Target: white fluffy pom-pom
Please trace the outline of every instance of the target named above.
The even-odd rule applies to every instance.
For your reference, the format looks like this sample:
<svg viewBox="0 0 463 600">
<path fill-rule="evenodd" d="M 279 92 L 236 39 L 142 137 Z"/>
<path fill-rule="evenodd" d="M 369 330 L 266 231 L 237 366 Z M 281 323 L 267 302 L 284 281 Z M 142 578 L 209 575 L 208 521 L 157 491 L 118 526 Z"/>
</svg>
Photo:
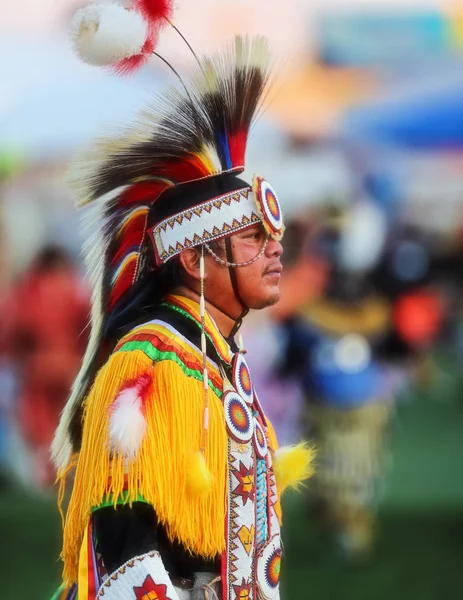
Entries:
<svg viewBox="0 0 463 600">
<path fill-rule="evenodd" d="M 140 54 L 148 35 L 148 26 L 141 14 L 133 10 L 127 10 L 123 6 L 110 2 L 98 2 L 79 9 L 75 14 L 71 22 L 70 33 L 73 43 L 74 50 L 83 61 L 93 66 L 108 66 L 130 57 Z"/>
<path fill-rule="evenodd" d="M 120 453 L 127 458 L 134 458 L 137 453 L 144 436 L 146 429 L 146 423 L 142 409 L 142 400 L 138 386 L 134 386 L 126 389 L 119 393 L 111 408 L 109 431 L 110 445 L 112 450 Z"/>
</svg>

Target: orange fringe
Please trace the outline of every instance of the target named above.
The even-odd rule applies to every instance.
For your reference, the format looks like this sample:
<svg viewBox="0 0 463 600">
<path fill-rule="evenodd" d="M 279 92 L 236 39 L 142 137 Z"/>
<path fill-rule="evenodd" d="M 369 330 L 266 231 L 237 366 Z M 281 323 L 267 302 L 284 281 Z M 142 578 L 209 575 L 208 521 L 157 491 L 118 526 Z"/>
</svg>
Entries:
<svg viewBox="0 0 463 600">
<path fill-rule="evenodd" d="M 65 521 L 62 557 L 64 561 L 63 580 L 67 584 L 77 581 L 79 553 L 83 537 L 92 509 L 102 503 L 108 493 L 113 494 L 115 505 L 122 496 L 125 478 L 128 483 L 128 503 L 134 502 L 139 494 L 154 507 L 171 540 L 179 540 L 191 553 L 211 558 L 225 550 L 224 523 L 226 513 L 227 483 L 227 435 L 221 401 L 209 387 L 209 405 L 210 417 L 205 456 L 206 464 L 214 477 L 211 490 L 208 494 L 193 495 L 188 484 L 188 469 L 192 456 L 201 446 L 204 403 L 203 383 L 185 375 L 180 366 L 170 360 L 154 363 L 140 351 L 114 353 L 99 373 L 85 405 L 82 445 L 78 460 L 74 486 Z M 153 377 L 145 408 L 147 430 L 136 458 L 128 463 L 124 456 L 109 452 L 109 408 L 125 381 L 147 373 Z"/>
</svg>

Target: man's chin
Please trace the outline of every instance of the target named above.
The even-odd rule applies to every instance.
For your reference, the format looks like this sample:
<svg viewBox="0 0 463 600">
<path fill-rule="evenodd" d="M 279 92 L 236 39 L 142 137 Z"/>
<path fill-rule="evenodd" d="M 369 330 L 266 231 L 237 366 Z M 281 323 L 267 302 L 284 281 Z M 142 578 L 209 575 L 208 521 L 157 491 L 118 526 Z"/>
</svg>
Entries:
<svg viewBox="0 0 463 600">
<path fill-rule="evenodd" d="M 255 303 L 255 306 L 249 307 L 255 310 L 258 310 L 275 305 L 280 299 L 280 293 L 281 292 L 277 291 L 272 294 L 270 294 L 266 297 Z"/>
</svg>

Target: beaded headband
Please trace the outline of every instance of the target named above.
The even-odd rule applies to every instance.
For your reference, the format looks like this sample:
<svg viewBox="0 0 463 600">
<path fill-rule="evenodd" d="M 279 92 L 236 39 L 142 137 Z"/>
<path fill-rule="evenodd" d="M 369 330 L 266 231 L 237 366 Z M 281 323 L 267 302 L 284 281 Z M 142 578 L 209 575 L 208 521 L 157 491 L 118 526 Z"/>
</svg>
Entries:
<svg viewBox="0 0 463 600">
<path fill-rule="evenodd" d="M 275 192 L 268 182 L 259 177 L 254 177 L 253 186 L 237 190 L 212 199 L 182 211 L 161 221 L 149 231 L 156 251 L 156 259 L 159 265 L 177 255 L 185 249 L 227 237 L 237 232 L 262 223 L 268 235 L 275 239 L 281 239 L 284 229 L 281 209 Z"/>
</svg>

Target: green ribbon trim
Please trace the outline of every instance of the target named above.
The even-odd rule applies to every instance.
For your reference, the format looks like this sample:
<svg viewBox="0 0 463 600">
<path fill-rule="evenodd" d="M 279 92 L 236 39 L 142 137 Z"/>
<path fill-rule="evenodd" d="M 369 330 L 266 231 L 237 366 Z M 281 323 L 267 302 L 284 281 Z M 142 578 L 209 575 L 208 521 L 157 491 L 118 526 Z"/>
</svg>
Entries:
<svg viewBox="0 0 463 600">
<path fill-rule="evenodd" d="M 124 490 L 121 495 L 115 503 L 114 499 L 114 495 L 112 493 L 106 494 L 105 498 L 101 504 L 92 508 L 92 513 L 100 509 L 108 507 L 112 507 L 121 505 L 125 505 L 129 503 L 129 494 L 128 490 Z M 138 494 L 132 502 L 140 502 L 149 504 L 145 498 L 140 494 Z"/>
<path fill-rule="evenodd" d="M 149 358 L 155 362 L 159 362 L 165 360 L 170 360 L 178 364 L 186 375 L 202 382 L 204 381 L 203 375 L 201 371 L 192 369 L 186 366 L 177 354 L 173 351 L 167 352 L 158 350 L 150 341 L 128 341 L 121 346 L 116 352 L 140 350 Z M 222 393 L 212 382 L 209 378 L 209 386 L 220 400 L 222 396 Z"/>
</svg>

